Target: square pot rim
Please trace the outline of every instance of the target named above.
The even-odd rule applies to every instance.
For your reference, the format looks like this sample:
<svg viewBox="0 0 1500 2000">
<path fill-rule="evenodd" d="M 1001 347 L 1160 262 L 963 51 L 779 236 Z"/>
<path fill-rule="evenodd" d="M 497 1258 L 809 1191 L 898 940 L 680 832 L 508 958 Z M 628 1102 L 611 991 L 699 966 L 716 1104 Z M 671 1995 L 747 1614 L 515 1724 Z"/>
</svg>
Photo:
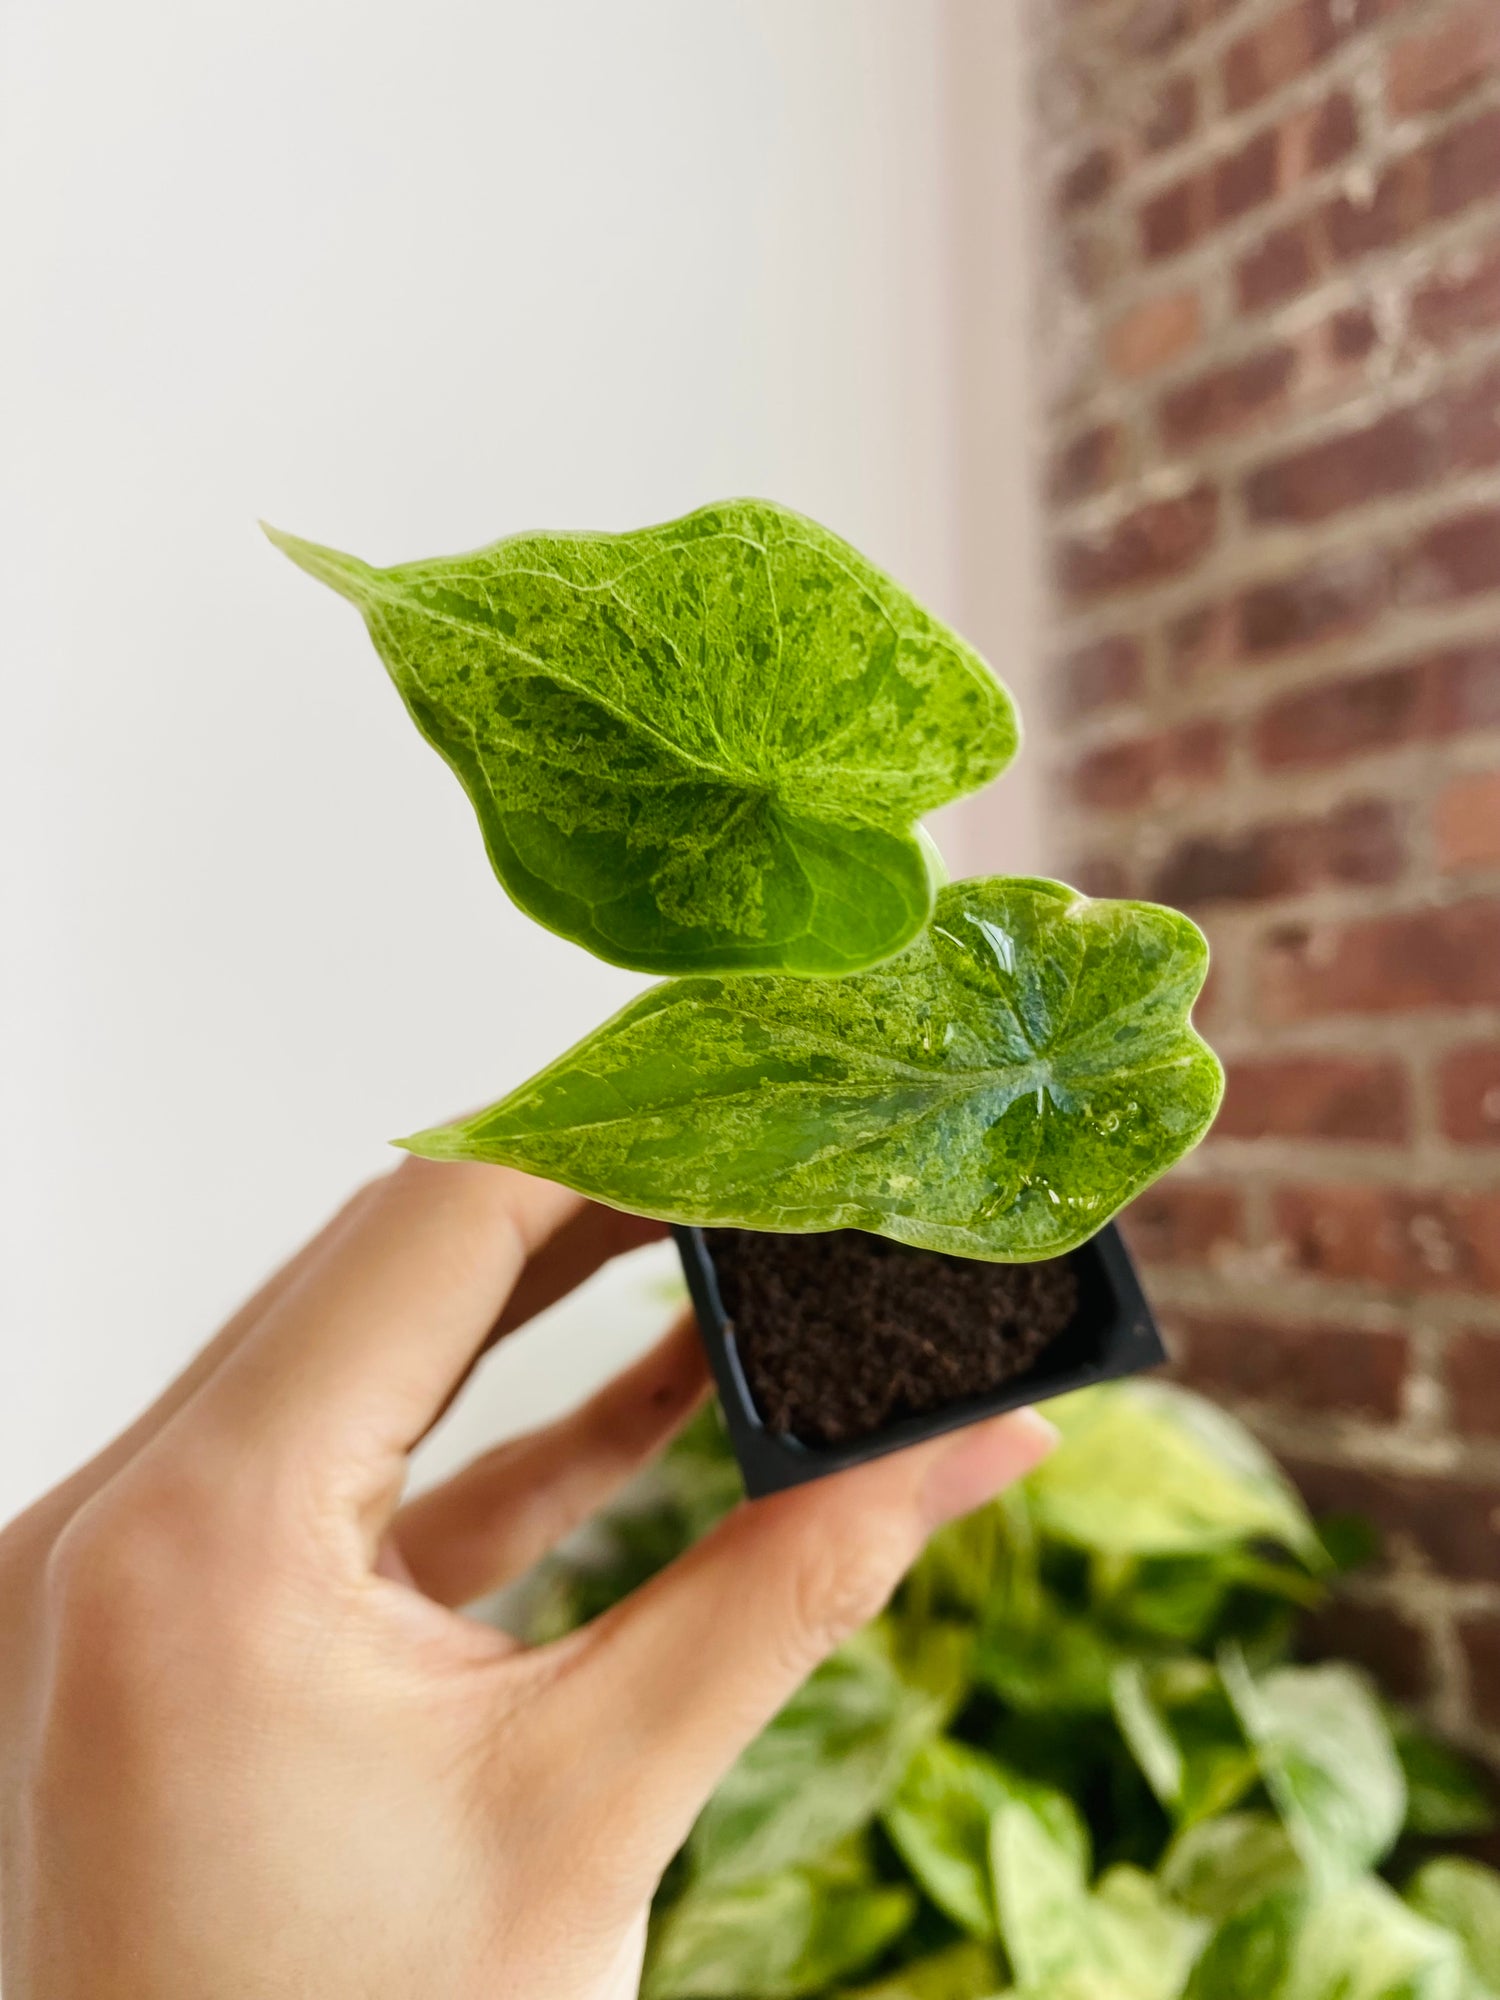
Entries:
<svg viewBox="0 0 1500 2000">
<path fill-rule="evenodd" d="M 732 1445 L 751 1499 L 824 1477 L 1014 1409 L 1027 1407 L 1096 1383 L 1118 1379 L 1160 1366 L 1168 1357 L 1157 1325 L 1117 1225 L 1112 1221 L 1066 1256 L 1092 1266 L 1087 1287 L 1095 1302 L 1094 1350 L 1057 1366 L 1056 1351 L 1077 1349 L 1087 1313 L 1084 1299 L 1070 1324 L 1027 1369 L 987 1394 L 961 1398 L 924 1413 L 899 1419 L 868 1436 L 840 1444 L 817 1446 L 769 1428 L 759 1416 L 739 1354 L 733 1324 L 724 1310 L 706 1227 L 675 1224 L 672 1229 Z"/>
</svg>

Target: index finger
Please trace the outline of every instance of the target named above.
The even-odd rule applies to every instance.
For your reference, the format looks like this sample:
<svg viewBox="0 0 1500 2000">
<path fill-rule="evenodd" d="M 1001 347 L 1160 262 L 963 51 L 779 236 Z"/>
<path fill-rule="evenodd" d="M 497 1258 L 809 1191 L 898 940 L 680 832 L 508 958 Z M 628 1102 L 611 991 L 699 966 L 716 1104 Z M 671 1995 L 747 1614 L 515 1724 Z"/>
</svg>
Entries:
<svg viewBox="0 0 1500 2000">
<path fill-rule="evenodd" d="M 584 1209 L 582 1197 L 550 1183 L 501 1167 L 410 1159 L 379 1185 L 325 1252 L 280 1296 L 207 1387 L 199 1410 L 231 1451 L 248 1439 L 257 1450 L 289 1451 L 305 1463 L 338 1467 L 340 1491 L 366 1497 L 399 1492 L 406 1454 L 447 1402 L 497 1321 L 530 1256 Z"/>
</svg>

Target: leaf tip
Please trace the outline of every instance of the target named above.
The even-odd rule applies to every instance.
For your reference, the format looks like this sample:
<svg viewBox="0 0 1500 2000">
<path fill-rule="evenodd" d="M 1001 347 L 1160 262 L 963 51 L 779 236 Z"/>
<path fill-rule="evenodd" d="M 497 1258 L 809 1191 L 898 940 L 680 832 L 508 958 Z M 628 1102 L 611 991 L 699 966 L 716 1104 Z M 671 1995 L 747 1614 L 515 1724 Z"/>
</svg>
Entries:
<svg viewBox="0 0 1500 2000">
<path fill-rule="evenodd" d="M 462 1127 L 449 1126 L 431 1128 L 389 1141 L 394 1147 L 416 1156 L 433 1160 L 449 1161 L 469 1159 L 474 1156 L 465 1142 Z"/>
<path fill-rule="evenodd" d="M 360 602 L 367 593 L 366 587 L 372 574 L 370 567 L 358 558 L 283 531 L 263 520 L 259 524 L 267 539 L 301 569 L 352 601 Z"/>
</svg>

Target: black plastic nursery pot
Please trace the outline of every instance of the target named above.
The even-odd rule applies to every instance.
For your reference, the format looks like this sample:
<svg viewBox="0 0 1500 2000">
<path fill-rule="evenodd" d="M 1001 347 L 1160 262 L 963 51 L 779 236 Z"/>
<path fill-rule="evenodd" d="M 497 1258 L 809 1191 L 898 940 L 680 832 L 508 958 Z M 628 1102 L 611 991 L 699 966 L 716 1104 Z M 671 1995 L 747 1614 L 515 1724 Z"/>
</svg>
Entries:
<svg viewBox="0 0 1500 2000">
<path fill-rule="evenodd" d="M 810 1254 L 842 1237 L 877 1246 L 882 1257 L 913 1260 L 913 1269 L 898 1275 L 919 1285 L 925 1298 L 949 1283 L 982 1308 L 988 1287 L 1014 1284 L 1016 1272 L 1041 1272 L 1043 1267 L 1007 1266 L 907 1250 L 896 1244 L 843 1231 L 816 1238 L 680 1227 L 673 1230 L 746 1492 L 752 1499 L 830 1474 L 989 1417 L 1087 1386 L 1149 1370 L 1167 1358 L 1159 1332 L 1119 1232 L 1112 1223 L 1065 1258 L 1054 1261 L 1048 1279 L 1055 1312 L 1060 1295 L 1062 1320 L 1011 1375 L 983 1393 L 958 1396 L 914 1413 L 899 1408 L 866 1434 L 833 1438 L 804 1436 L 766 1421 L 751 1387 L 761 1363 L 746 1364 L 763 1329 L 749 1322 L 770 1312 L 765 1285 L 756 1294 L 734 1274 L 747 1238 L 764 1266 L 785 1246 L 793 1287 Z M 738 1324 L 725 1306 L 725 1292 L 745 1299 Z"/>
</svg>

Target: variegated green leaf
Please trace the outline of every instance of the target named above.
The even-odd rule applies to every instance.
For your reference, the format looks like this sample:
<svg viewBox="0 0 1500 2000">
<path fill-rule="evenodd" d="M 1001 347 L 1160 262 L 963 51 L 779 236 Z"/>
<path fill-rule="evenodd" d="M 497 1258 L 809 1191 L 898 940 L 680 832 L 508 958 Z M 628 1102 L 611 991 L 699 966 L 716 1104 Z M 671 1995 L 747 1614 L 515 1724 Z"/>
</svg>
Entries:
<svg viewBox="0 0 1500 2000">
<path fill-rule="evenodd" d="M 1447 1855 L 1424 1864 L 1407 1887 L 1405 1900 L 1420 1917 L 1450 1933 L 1459 1942 L 1465 1963 L 1464 2000 L 1493 2000 L 1500 1995 L 1500 1874 L 1475 1860 Z"/>
<path fill-rule="evenodd" d="M 967 1745 L 939 1737 L 919 1751 L 883 1815 L 883 1825 L 917 1882 L 945 1914 L 976 1939 L 993 1940 L 998 1934 L 989 1852 L 991 1822 L 1002 1807 L 1019 1801 L 1037 1815 L 1057 1842 L 1075 1854 L 1080 1871 L 1088 1870 L 1089 1837 L 1074 1805 L 1065 1794 L 1021 1776 Z"/>
<path fill-rule="evenodd" d="M 642 1989 L 642 2000 L 800 2000 L 863 1970 L 900 1936 L 915 1915 L 916 1897 L 905 1887 L 853 1884 L 827 1879 L 814 1869 L 798 1869 L 743 1883 L 692 1885 L 654 1927 Z"/>
<path fill-rule="evenodd" d="M 1206 944 L 1187 918 L 1153 905 L 1094 902 L 1055 882 L 986 877 L 941 891 L 931 927 L 891 965 L 827 983 L 775 977 L 679 980 L 654 988 L 506 1099 L 473 1117 L 402 1142 L 427 1156 L 501 1162 L 549 1177 L 616 1206 L 678 1222 L 799 1231 L 862 1227 L 926 1249 L 1015 1262 L 1057 1255 L 1079 1244 L 1202 1136 L 1218 1107 L 1223 1074 L 1187 1018 L 1206 971 Z"/>
<path fill-rule="evenodd" d="M 493 868 L 515 901 L 534 918 L 613 963 L 659 973 L 771 970 L 828 975 L 875 963 L 903 947 L 928 919 L 934 885 L 930 846 L 915 831 L 921 815 L 990 781 L 1011 759 L 1019 733 L 1010 700 L 976 654 L 855 549 L 815 523 L 767 501 L 742 500 L 706 507 L 679 520 L 630 533 L 525 533 L 468 554 L 384 568 L 269 530 L 291 559 L 355 603 L 414 722 L 457 774 L 476 809 Z"/>
<path fill-rule="evenodd" d="M 1257 1749 L 1264 1781 L 1307 1868 L 1322 1885 L 1336 1884 L 1376 1865 L 1391 1850 L 1405 1821 L 1405 1780 L 1384 1715 L 1366 1679 L 1356 1669 L 1339 1663 L 1280 1669 L 1256 1681 L 1239 1653 L 1230 1647 L 1221 1658 L 1222 1678 L 1247 1736 Z"/>
<path fill-rule="evenodd" d="M 815 1859 L 834 1842 L 872 1820 L 900 1783 L 914 1755 L 945 1723 L 962 1693 L 968 1648 L 967 1634 L 958 1626 L 935 1624 L 921 1635 L 919 1658 L 899 1653 L 890 1626 L 883 1620 L 857 1636 L 817 1670 L 731 1768 L 700 1816 L 688 1846 L 697 1877 L 727 1882 L 762 1876 Z"/>
<path fill-rule="evenodd" d="M 1293 1488 L 1266 1453 L 1235 1419 L 1166 1384 L 1132 1384 L 1127 1394 L 1086 1391 L 1057 1405 L 1057 1418 L 1065 1444 L 1033 1476 L 1028 1486 L 1034 1515 L 1041 1530 L 1098 1553 L 1123 1557 L 1200 1553 L 1260 1539 L 1276 1541 L 1315 1565 L 1324 1559 L 1314 1528 Z"/>
</svg>

